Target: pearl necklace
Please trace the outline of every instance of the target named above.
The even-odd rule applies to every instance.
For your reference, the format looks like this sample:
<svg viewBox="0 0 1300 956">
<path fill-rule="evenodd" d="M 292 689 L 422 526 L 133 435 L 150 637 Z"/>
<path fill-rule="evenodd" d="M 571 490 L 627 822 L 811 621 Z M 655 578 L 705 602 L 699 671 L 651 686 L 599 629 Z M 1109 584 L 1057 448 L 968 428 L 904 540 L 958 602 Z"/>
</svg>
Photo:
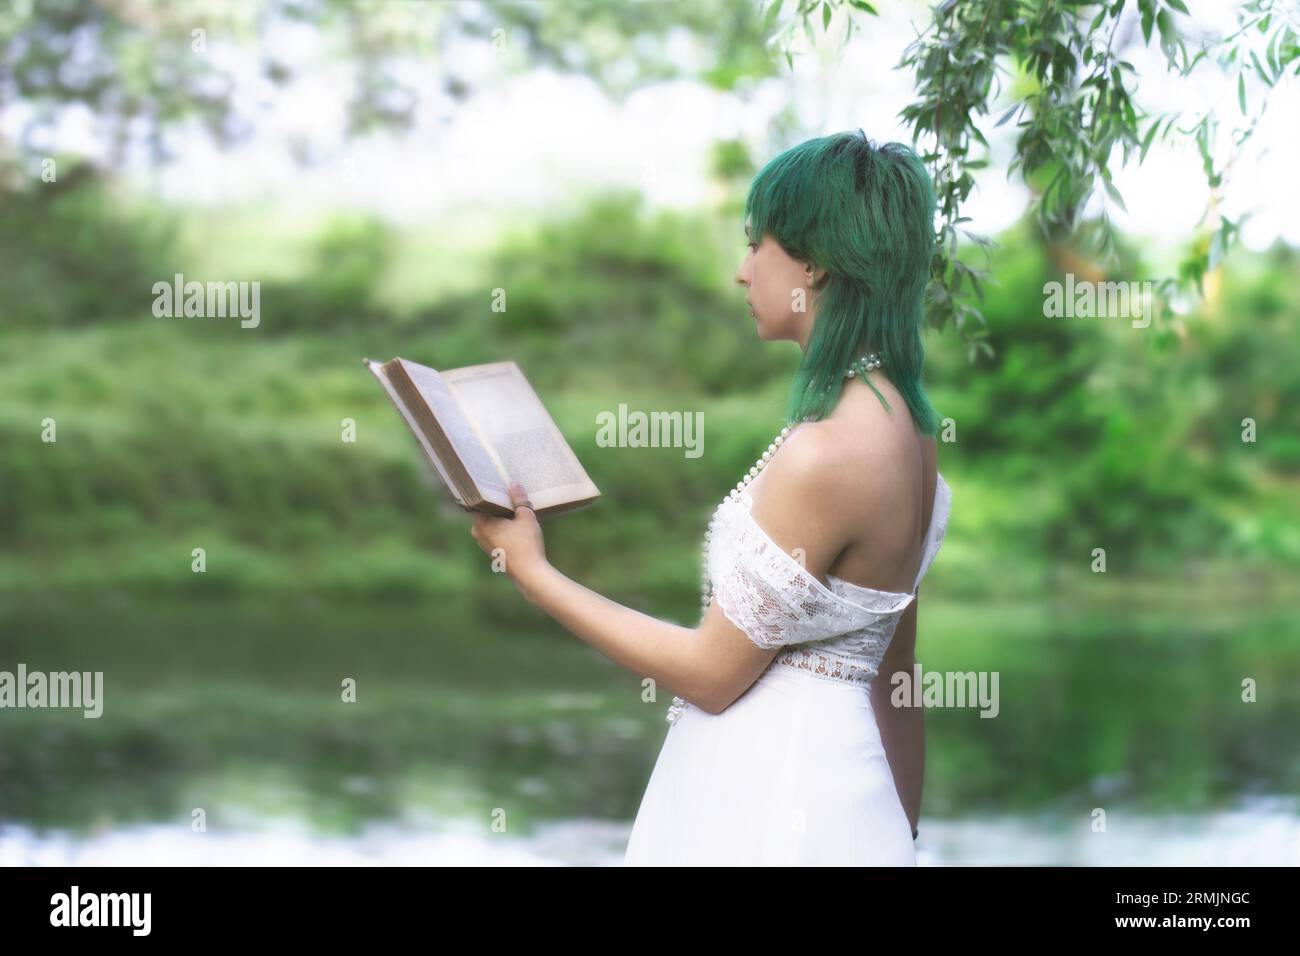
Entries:
<svg viewBox="0 0 1300 956">
<path fill-rule="evenodd" d="M 807 416 L 798 422 L 788 422 L 774 438 L 767 448 L 738 483 L 728 494 L 729 501 L 739 502 L 742 494 L 772 458 L 791 432 L 792 428 L 811 420 L 813 416 Z M 707 562 L 712 532 L 718 519 L 716 511 L 704 535 L 702 550 L 702 575 L 701 608 L 702 614 L 707 611 L 712 602 L 712 587 L 708 572 Z M 852 363 L 843 374 L 843 378 L 853 378 L 859 374 L 865 377 L 866 373 L 883 366 L 878 353 L 870 353 Z M 680 697 L 675 696 L 666 717 L 668 722 L 675 723 L 687 705 L 686 701 Z"/>
</svg>

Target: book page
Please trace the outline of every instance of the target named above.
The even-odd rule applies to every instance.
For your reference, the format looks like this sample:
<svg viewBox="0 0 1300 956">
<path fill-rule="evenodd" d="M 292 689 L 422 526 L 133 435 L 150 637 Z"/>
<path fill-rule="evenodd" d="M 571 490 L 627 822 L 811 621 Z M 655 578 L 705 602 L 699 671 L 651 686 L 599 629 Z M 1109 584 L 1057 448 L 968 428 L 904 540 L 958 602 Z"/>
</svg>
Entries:
<svg viewBox="0 0 1300 956">
<path fill-rule="evenodd" d="M 436 451 L 425 435 L 423 430 L 390 380 L 388 375 L 382 364 L 367 360 L 366 365 L 369 370 L 379 381 L 413 434 L 427 458 L 431 463 L 456 502 L 463 507 L 466 503 L 441 461 Z"/>
<path fill-rule="evenodd" d="M 485 448 L 441 376 L 431 368 L 400 359 L 401 365 L 420 394 L 429 405 L 465 468 L 486 499 L 509 503 L 509 493 L 502 475 L 489 451 Z"/>
<path fill-rule="evenodd" d="M 515 363 L 503 362 L 454 370 L 444 373 L 445 380 L 509 479 L 521 482 L 535 506 L 545 507 L 554 502 L 590 495 L 595 489 L 546 409 Z"/>
</svg>

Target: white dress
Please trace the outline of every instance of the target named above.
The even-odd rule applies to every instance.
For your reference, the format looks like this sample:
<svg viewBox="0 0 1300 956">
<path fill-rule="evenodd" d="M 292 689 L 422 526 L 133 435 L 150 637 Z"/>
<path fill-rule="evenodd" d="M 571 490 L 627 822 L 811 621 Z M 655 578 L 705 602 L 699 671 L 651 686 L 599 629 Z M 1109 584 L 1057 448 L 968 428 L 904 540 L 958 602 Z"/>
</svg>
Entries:
<svg viewBox="0 0 1300 956">
<path fill-rule="evenodd" d="M 770 539 L 751 515 L 753 500 L 747 490 L 732 493 L 713 514 L 705 559 L 715 599 L 727 617 L 758 646 L 782 648 L 759 679 L 729 707 L 715 716 L 676 698 L 667 715 L 671 725 L 636 816 L 626 850 L 624 865 L 916 865 L 913 838 L 882 744 L 870 697 L 870 686 L 903 611 L 911 603 L 945 536 L 952 493 L 940 474 L 920 569 L 910 593 L 876 592 L 828 574 L 828 588 Z"/>
</svg>

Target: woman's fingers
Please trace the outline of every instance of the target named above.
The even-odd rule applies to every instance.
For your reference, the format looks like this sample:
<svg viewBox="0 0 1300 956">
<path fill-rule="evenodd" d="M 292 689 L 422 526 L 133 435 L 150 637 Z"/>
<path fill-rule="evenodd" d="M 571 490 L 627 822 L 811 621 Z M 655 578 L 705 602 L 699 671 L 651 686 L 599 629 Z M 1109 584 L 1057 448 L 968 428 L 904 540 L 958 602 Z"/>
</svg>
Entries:
<svg viewBox="0 0 1300 956">
<path fill-rule="evenodd" d="M 533 506 L 527 495 L 526 491 L 520 483 L 516 481 L 510 483 L 509 492 L 512 504 L 516 509 L 520 507 L 526 507 L 532 510 Z"/>
</svg>

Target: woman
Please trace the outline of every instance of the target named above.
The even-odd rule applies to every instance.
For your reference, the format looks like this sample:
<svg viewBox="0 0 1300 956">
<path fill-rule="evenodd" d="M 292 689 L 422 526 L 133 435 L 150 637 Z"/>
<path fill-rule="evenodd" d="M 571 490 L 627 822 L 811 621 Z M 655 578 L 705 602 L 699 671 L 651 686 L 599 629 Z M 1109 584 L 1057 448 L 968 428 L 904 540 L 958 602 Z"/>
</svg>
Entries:
<svg viewBox="0 0 1300 956">
<path fill-rule="evenodd" d="M 936 466 L 937 415 L 922 389 L 922 303 L 934 242 L 932 182 L 914 152 L 897 143 L 876 147 L 859 131 L 812 139 L 777 156 L 757 174 L 746 201 L 749 252 L 736 272 L 762 340 L 795 340 L 803 352 L 788 404 L 789 423 L 717 509 L 706 535 L 704 609 L 694 629 L 663 622 L 608 600 L 566 577 L 546 562 L 541 531 L 518 486 L 514 520 L 475 515 L 473 534 L 485 551 L 504 548 L 508 572 L 527 599 L 612 660 L 678 695 L 669 711 L 670 727 L 632 829 L 626 864 L 824 864 L 913 865 L 923 766 L 922 713 L 890 704 L 891 674 L 913 671 L 918 587 L 943 538 L 951 498 Z"/>
</svg>

